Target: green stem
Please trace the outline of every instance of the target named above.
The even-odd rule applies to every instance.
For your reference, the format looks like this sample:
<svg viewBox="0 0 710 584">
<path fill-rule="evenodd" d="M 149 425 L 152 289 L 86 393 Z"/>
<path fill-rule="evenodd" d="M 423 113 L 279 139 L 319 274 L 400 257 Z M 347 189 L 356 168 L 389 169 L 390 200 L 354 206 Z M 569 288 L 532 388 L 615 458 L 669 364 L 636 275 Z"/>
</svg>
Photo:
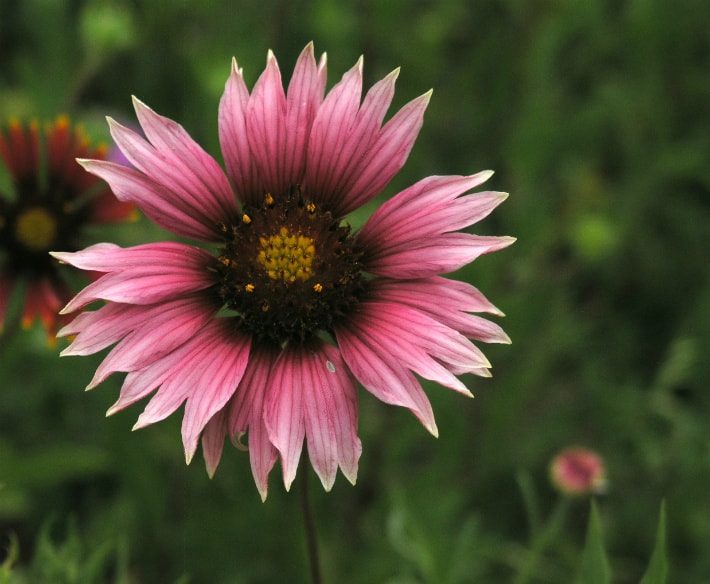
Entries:
<svg viewBox="0 0 710 584">
<path fill-rule="evenodd" d="M 313 584 L 322 584 L 322 575 L 321 573 L 317 535 L 314 516 L 309 494 L 307 469 L 303 468 L 301 471 L 301 483 L 300 496 L 309 561 L 310 566 L 311 578 Z"/>
</svg>

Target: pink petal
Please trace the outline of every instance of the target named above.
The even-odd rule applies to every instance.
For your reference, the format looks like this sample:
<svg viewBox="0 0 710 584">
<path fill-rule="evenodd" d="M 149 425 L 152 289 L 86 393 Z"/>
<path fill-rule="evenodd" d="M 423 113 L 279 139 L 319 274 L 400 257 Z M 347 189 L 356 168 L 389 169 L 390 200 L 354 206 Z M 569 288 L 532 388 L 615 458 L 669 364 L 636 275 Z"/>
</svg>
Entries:
<svg viewBox="0 0 710 584">
<path fill-rule="evenodd" d="M 115 343 L 144 321 L 151 313 L 162 309 L 162 305 L 147 307 L 112 303 L 104 306 L 97 310 L 80 313 L 72 322 L 64 327 L 57 333 L 57 337 L 76 335 L 69 346 L 60 353 L 61 356 L 83 356 L 95 353 Z"/>
<path fill-rule="evenodd" d="M 256 169 L 249 145 L 246 123 L 246 112 L 249 99 L 249 93 L 240 70 L 235 59 L 233 61 L 230 75 L 226 83 L 224 93 L 219 104 L 219 139 L 228 174 L 235 188 L 238 197 L 246 204 L 255 205 L 260 204 L 263 191 L 259 185 Z"/>
<path fill-rule="evenodd" d="M 214 337 L 210 353 L 199 366 L 200 370 L 192 378 L 194 388 L 187 399 L 182 427 L 182 435 L 187 464 L 191 460 L 197 447 L 200 435 L 208 421 L 225 406 L 236 390 L 247 366 L 251 344 L 251 337 L 237 337 L 232 334 L 223 333 Z"/>
<path fill-rule="evenodd" d="M 485 312 L 500 316 L 505 315 L 496 307 L 476 288 L 468 283 L 441 277 L 431 277 L 431 278 L 411 280 L 399 280 L 381 279 L 376 281 L 377 297 L 383 294 L 390 298 L 417 306 L 421 308 L 427 306 L 426 310 L 431 311 L 438 307 L 442 310 L 450 310 L 469 312 Z"/>
<path fill-rule="evenodd" d="M 404 304 L 421 310 L 447 326 L 456 330 L 468 337 L 491 343 L 510 343 L 510 339 L 498 325 L 483 318 L 467 314 L 466 307 L 471 303 L 457 304 L 455 292 L 446 298 L 446 291 L 450 291 L 447 287 L 431 281 L 435 279 L 409 281 L 383 280 L 376 283 L 375 297 L 379 300 Z M 493 305 L 487 304 L 473 306 L 474 308 L 487 309 Z"/>
<path fill-rule="evenodd" d="M 207 280 L 200 274 L 182 272 L 156 274 L 153 268 L 136 270 L 107 274 L 88 286 L 78 294 L 61 310 L 60 314 L 70 313 L 87 305 L 97 300 L 102 300 L 132 304 L 151 304 L 177 298 L 209 287 L 213 284 Z"/>
<path fill-rule="evenodd" d="M 430 91 L 405 105 L 380 131 L 376 139 L 368 149 L 367 153 L 351 171 L 351 177 L 341 196 L 341 203 L 335 211 L 338 215 L 344 215 L 358 208 L 382 191 L 385 187 L 402 167 L 406 161 L 422 126 L 424 113 L 431 97 Z"/>
<path fill-rule="evenodd" d="M 220 461 L 224 445 L 226 434 L 226 430 L 225 411 L 221 410 L 208 422 L 202 434 L 202 448 L 207 472 L 209 477 L 213 478 Z"/>
<path fill-rule="evenodd" d="M 325 87 L 325 79 L 315 61 L 312 41 L 304 49 L 298 59 L 288 88 L 287 99 L 286 130 L 283 150 L 278 154 L 283 160 L 283 179 L 286 186 L 293 184 L 301 184 L 304 177 L 307 147 L 312 125 L 318 108 L 323 100 L 323 95 Z"/>
<path fill-rule="evenodd" d="M 255 84 L 247 106 L 246 122 L 250 148 L 256 164 L 261 182 L 265 191 L 278 194 L 285 193 L 288 186 L 284 168 L 286 145 L 286 122 L 287 106 L 279 68 L 273 53 L 269 51 L 266 68 Z"/>
<path fill-rule="evenodd" d="M 338 456 L 338 463 L 343 473 L 351 484 L 355 484 L 358 470 L 358 463 L 362 450 L 361 442 L 357 435 L 358 415 L 358 407 L 356 386 L 348 369 L 337 348 L 327 343 L 323 343 L 322 348 L 314 357 L 318 358 L 317 367 L 321 369 L 318 374 L 322 380 L 325 393 L 325 401 L 332 401 L 328 409 L 333 412 L 335 434 Z M 309 436 L 309 420 L 307 416 L 306 423 L 306 432 Z M 322 371 L 322 362 L 324 358 L 327 373 Z M 309 439 L 309 455 L 313 461 L 314 455 L 311 455 L 310 438 Z"/>
<path fill-rule="evenodd" d="M 347 134 L 341 137 L 342 145 L 335 151 L 326 153 L 329 157 L 329 182 L 324 187 L 320 199 L 326 208 L 337 207 L 340 203 L 340 199 L 353 170 L 368 153 L 379 133 L 381 125 L 394 94 L 395 83 L 399 73 L 398 68 L 377 83 L 368 91 L 352 125 Z"/>
<path fill-rule="evenodd" d="M 159 385 L 158 390 L 149 402 L 132 429 L 137 430 L 162 420 L 169 416 L 181 406 L 195 388 L 195 381 L 203 371 L 202 366 L 205 360 L 209 359 L 212 351 L 212 336 L 203 334 L 180 347 L 162 359 L 139 371 L 134 377 L 132 381 L 138 385 L 130 393 L 138 393 L 138 389 L 152 386 L 151 389 Z M 131 377 L 134 373 L 128 375 L 126 381 Z"/>
<path fill-rule="evenodd" d="M 363 311 L 354 322 L 359 326 L 387 330 L 403 341 L 419 347 L 435 358 L 447 364 L 461 368 L 489 368 L 490 364 L 481 351 L 460 333 L 446 326 L 416 309 L 401 304 L 382 302 L 367 302 L 362 305 Z"/>
<path fill-rule="evenodd" d="M 328 93 L 318 111 L 314 120 L 308 145 L 307 156 L 306 183 L 309 195 L 320 201 L 327 201 L 339 178 L 337 161 L 356 118 L 360 102 L 362 87 L 362 56 L 357 62 Z"/>
<path fill-rule="evenodd" d="M 196 448 L 200 433 L 211 417 L 224 406 L 234 392 L 244 370 L 248 356 L 250 340 L 236 337 L 228 332 L 228 323 L 222 319 L 214 320 L 191 339 L 168 355 L 134 374 L 129 374 L 125 382 L 131 381 L 136 386 L 129 392 L 138 393 L 149 387 L 160 386 L 134 425 L 134 430 L 158 422 L 173 413 L 184 401 L 188 400 L 183 420 L 182 434 L 188 463 Z"/>
<path fill-rule="evenodd" d="M 267 427 L 271 441 L 281 454 L 285 485 L 288 490 L 295 475 L 305 433 L 310 461 L 326 490 L 332 489 L 339 464 L 350 482 L 355 482 L 361 445 L 357 435 L 357 408 L 355 386 L 337 349 L 330 345 L 323 343 L 318 346 L 286 348 L 277 362 L 267 393 L 265 415 Z"/>
<path fill-rule="evenodd" d="M 336 380 L 327 365 L 328 360 L 325 354 L 319 350 L 317 353 L 307 352 L 303 354 L 301 364 L 303 407 L 308 452 L 310 461 L 325 490 L 329 491 L 332 487 L 336 476 L 338 465 L 338 449 L 336 431 L 336 415 L 339 418 L 336 408 L 336 403 L 332 392 L 341 390 L 338 384 L 332 383 Z"/>
<path fill-rule="evenodd" d="M 107 410 L 107 416 L 112 415 L 145 397 L 177 371 L 181 371 L 184 364 L 201 346 L 188 342 L 156 362 L 138 371 L 130 372 L 126 377 L 122 386 L 119 399 Z"/>
<path fill-rule="evenodd" d="M 494 252 L 509 246 L 515 242 L 515 238 L 480 236 L 464 233 L 448 233 L 439 236 L 414 240 L 381 252 L 376 249 L 366 259 L 367 270 L 377 275 L 404 279 L 428 277 L 457 270 L 482 255 Z"/>
<path fill-rule="evenodd" d="M 99 244 L 81 252 L 71 253 L 54 252 L 54 256 L 61 260 L 86 269 L 116 270 L 102 276 L 79 293 L 68 303 L 61 313 L 69 313 L 97 300 L 106 300 L 131 304 L 151 304 L 179 297 L 211 287 L 214 283 L 207 267 L 214 260 L 208 252 L 180 244 L 150 244 L 124 249 L 108 244 Z"/>
<path fill-rule="evenodd" d="M 151 267 L 169 267 L 177 271 L 182 269 L 195 270 L 203 269 L 213 258 L 212 254 L 202 249 L 176 242 L 162 242 L 145 244 L 126 248 L 122 248 L 114 244 L 106 243 L 96 244 L 77 252 L 50 252 L 53 257 L 80 269 L 101 272 L 112 272 Z"/>
<path fill-rule="evenodd" d="M 385 347 L 395 360 L 410 369 L 424 378 L 438 383 L 461 393 L 469 397 L 473 396 L 466 387 L 453 373 L 427 354 L 425 350 L 409 340 L 398 337 L 396 332 L 389 330 L 384 326 L 376 327 L 356 326 L 351 324 L 352 329 L 356 332 L 361 339 L 366 339 L 373 346 Z"/>
<path fill-rule="evenodd" d="M 217 162 L 199 146 L 179 124 L 158 114 L 134 97 L 133 101 L 136 113 L 143 130 L 155 149 L 162 161 L 152 160 L 144 158 L 138 161 L 142 166 L 131 160 L 126 151 L 124 153 L 134 165 L 159 182 L 177 193 L 201 203 L 212 218 L 216 219 L 235 216 L 237 210 L 235 199 L 227 179 Z"/>
<path fill-rule="evenodd" d="M 143 321 L 134 326 L 133 330 L 114 347 L 97 369 L 93 378 L 87 389 L 91 389 L 105 380 L 108 376 L 117 371 L 129 372 L 141 369 L 155 362 L 171 352 L 193 337 L 211 321 L 215 312 L 190 298 L 189 302 L 176 302 L 160 304 L 156 309 L 144 312 Z"/>
<path fill-rule="evenodd" d="M 349 369 L 362 385 L 379 399 L 388 404 L 402 406 L 411 410 L 429 432 L 438 437 L 438 433 L 430 403 L 419 384 L 411 373 L 399 364 L 395 358 L 381 347 L 375 346 L 367 339 L 359 337 L 356 331 L 341 327 L 335 330 L 341 353 Z"/>
<path fill-rule="evenodd" d="M 265 401 L 264 415 L 270 441 L 280 453 L 285 489 L 289 490 L 295 476 L 302 449 L 305 432 L 303 391 L 306 382 L 301 350 L 285 348 L 275 364 L 268 385 Z"/>
<path fill-rule="evenodd" d="M 77 161 L 89 172 L 101 178 L 107 182 L 116 196 L 121 201 L 134 203 L 154 222 L 178 235 L 205 241 L 215 241 L 220 237 L 216 222 L 204 215 L 199 209 L 194 207 L 192 201 L 176 195 L 138 170 L 118 164 L 104 161 L 81 159 Z"/>
<path fill-rule="evenodd" d="M 363 244 L 370 247 L 385 248 L 389 245 L 396 245 L 412 240 L 462 229 L 482 219 L 508 196 L 504 193 L 489 192 L 461 197 L 459 196 L 481 184 L 491 176 L 493 172 L 488 171 L 467 177 L 460 176 L 430 177 L 424 179 L 394 196 L 377 209 L 360 232 L 358 237 Z"/>
<path fill-rule="evenodd" d="M 264 398 L 270 372 L 276 359 L 277 355 L 264 349 L 252 349 L 248 365 L 241 382 L 230 403 L 227 421 L 227 427 L 230 436 L 235 439 L 238 434 L 248 431 L 248 446 L 251 466 L 254 479 L 263 502 L 266 498 L 268 489 L 268 476 L 276 460 L 276 451 L 269 440 L 264 418 Z"/>
</svg>

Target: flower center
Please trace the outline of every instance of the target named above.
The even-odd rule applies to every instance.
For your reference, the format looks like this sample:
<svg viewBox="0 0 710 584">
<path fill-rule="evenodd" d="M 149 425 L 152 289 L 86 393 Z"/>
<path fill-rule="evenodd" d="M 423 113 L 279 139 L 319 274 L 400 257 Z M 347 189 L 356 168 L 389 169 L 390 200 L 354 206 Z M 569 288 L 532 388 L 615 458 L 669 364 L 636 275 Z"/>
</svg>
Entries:
<svg viewBox="0 0 710 584">
<path fill-rule="evenodd" d="M 31 207 L 18 215 L 15 225 L 15 236 L 18 242 L 30 250 L 35 251 L 40 251 L 49 249 L 55 240 L 58 229 L 58 225 L 56 220 L 48 211 L 41 207 Z"/>
<path fill-rule="evenodd" d="M 254 336 L 257 341 L 280 345 L 286 342 L 304 342 L 323 331 L 332 332 L 335 323 L 352 311 L 364 292 L 366 281 L 361 272 L 361 254 L 349 228 L 305 198 L 298 187 L 294 187 L 283 197 L 266 195 L 261 206 L 245 206 L 240 220 L 228 225 L 219 226 L 224 235 L 224 244 L 214 268 L 217 299 L 223 307 L 236 313 L 239 328 Z"/>
<path fill-rule="evenodd" d="M 306 282 L 314 274 L 312 269 L 316 252 L 313 239 L 303 235 L 299 232 L 293 233 L 286 227 L 280 227 L 278 234 L 259 238 L 261 249 L 257 256 L 257 261 L 266 269 L 268 277 L 274 280 L 280 279 L 293 284 L 297 280 Z"/>
</svg>

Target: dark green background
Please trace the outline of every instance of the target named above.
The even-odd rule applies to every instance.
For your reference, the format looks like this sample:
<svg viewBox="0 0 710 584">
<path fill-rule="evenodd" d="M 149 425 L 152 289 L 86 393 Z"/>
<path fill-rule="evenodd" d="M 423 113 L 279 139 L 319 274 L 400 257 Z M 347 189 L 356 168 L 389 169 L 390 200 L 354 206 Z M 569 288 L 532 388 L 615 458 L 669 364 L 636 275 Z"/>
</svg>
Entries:
<svg viewBox="0 0 710 584">
<path fill-rule="evenodd" d="M 234 54 L 252 84 L 272 47 L 287 77 L 300 50 L 311 39 L 328 54 L 330 86 L 364 52 L 367 85 L 401 64 L 396 106 L 434 87 L 422 134 L 406 166 L 384 197 L 426 175 L 496 170 L 491 188 L 511 192 L 509 200 L 477 229 L 478 233 L 515 235 L 519 241 L 510 249 L 479 260 L 455 276 L 477 284 L 508 315 L 502 322 L 514 345 L 488 347 L 495 378 L 467 380 L 477 397 L 472 401 L 427 384 L 442 437 L 433 440 L 407 412 L 386 406 L 362 391 L 360 431 L 364 447 L 358 483 L 353 489 L 340 475 L 331 494 L 313 489 L 328 582 L 449 583 L 511 582 L 525 560 L 530 537 L 517 477 L 531 475 L 545 516 L 558 499 L 546 480 L 549 460 L 561 448 L 576 443 L 595 448 L 608 462 L 609 490 L 599 501 L 615 582 L 638 582 L 649 558 L 660 500 L 668 499 L 671 583 L 696 583 L 710 580 L 710 397 L 708 393 L 710 316 L 710 4 L 704 1 L 451 0 L 440 2 L 306 0 L 93 2 L 38 0 L 0 0 L 0 116 L 52 118 L 63 111 L 85 124 L 97 139 L 106 139 L 103 114 L 131 122 L 130 94 L 180 122 L 217 157 L 216 108 Z M 184 467 L 178 418 L 131 434 L 138 406 L 107 420 L 102 414 L 115 399 L 121 380 L 114 378 L 89 395 L 82 392 L 100 358 L 60 359 L 37 330 L 14 339 L 0 360 L 0 542 L 17 534 L 21 555 L 10 582 L 226 583 L 307 581 L 307 569 L 297 493 L 286 494 L 274 469 L 268 503 L 260 503 L 245 454 L 228 447 L 215 480 L 209 481 L 199 459 Z M 577 571 L 589 507 L 583 499 L 572 504 L 568 520 L 537 569 L 537 582 L 568 583 Z M 164 237 L 144 220 L 133 226 L 91 234 L 94 239 L 133 244 Z"/>
</svg>

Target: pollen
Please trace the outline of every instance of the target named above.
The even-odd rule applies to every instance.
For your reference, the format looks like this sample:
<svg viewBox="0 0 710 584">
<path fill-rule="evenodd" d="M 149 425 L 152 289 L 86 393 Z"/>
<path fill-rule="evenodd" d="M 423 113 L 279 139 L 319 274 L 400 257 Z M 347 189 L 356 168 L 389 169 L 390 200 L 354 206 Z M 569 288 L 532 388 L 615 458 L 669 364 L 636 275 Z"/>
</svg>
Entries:
<svg viewBox="0 0 710 584">
<path fill-rule="evenodd" d="M 253 221 L 252 220 L 246 213 L 242 215 L 242 221 L 243 223 L 248 225 L 249 224 Z"/>
<path fill-rule="evenodd" d="M 269 278 L 276 280 L 282 280 L 292 284 L 297 281 L 306 281 L 313 276 L 313 265 L 316 255 L 316 251 L 313 239 L 304 235 L 300 232 L 293 232 L 283 225 L 277 233 L 267 237 L 259 237 L 261 248 L 257 255 L 257 261 L 265 270 Z"/>
<path fill-rule="evenodd" d="M 58 227 L 56 219 L 46 210 L 40 207 L 31 207 L 19 214 L 15 226 L 15 236 L 18 242 L 31 251 L 42 251 L 50 248 L 54 242 L 57 235 L 57 231 Z"/>
<path fill-rule="evenodd" d="M 313 286 L 313 290 L 317 293 L 321 293 L 323 290 L 323 286 L 321 283 L 317 283 Z"/>
<path fill-rule="evenodd" d="M 245 291 L 248 293 L 253 293 L 255 289 L 255 285 L 252 283 L 247 283 L 245 287 Z"/>
<path fill-rule="evenodd" d="M 273 196 L 269 193 L 267 193 L 265 197 L 265 204 L 270 207 L 271 206 L 274 204 L 274 200 Z"/>
<path fill-rule="evenodd" d="M 315 213 L 316 209 L 316 205 L 315 204 L 311 202 L 306 205 L 306 210 L 310 213 L 312 214 Z"/>
</svg>

